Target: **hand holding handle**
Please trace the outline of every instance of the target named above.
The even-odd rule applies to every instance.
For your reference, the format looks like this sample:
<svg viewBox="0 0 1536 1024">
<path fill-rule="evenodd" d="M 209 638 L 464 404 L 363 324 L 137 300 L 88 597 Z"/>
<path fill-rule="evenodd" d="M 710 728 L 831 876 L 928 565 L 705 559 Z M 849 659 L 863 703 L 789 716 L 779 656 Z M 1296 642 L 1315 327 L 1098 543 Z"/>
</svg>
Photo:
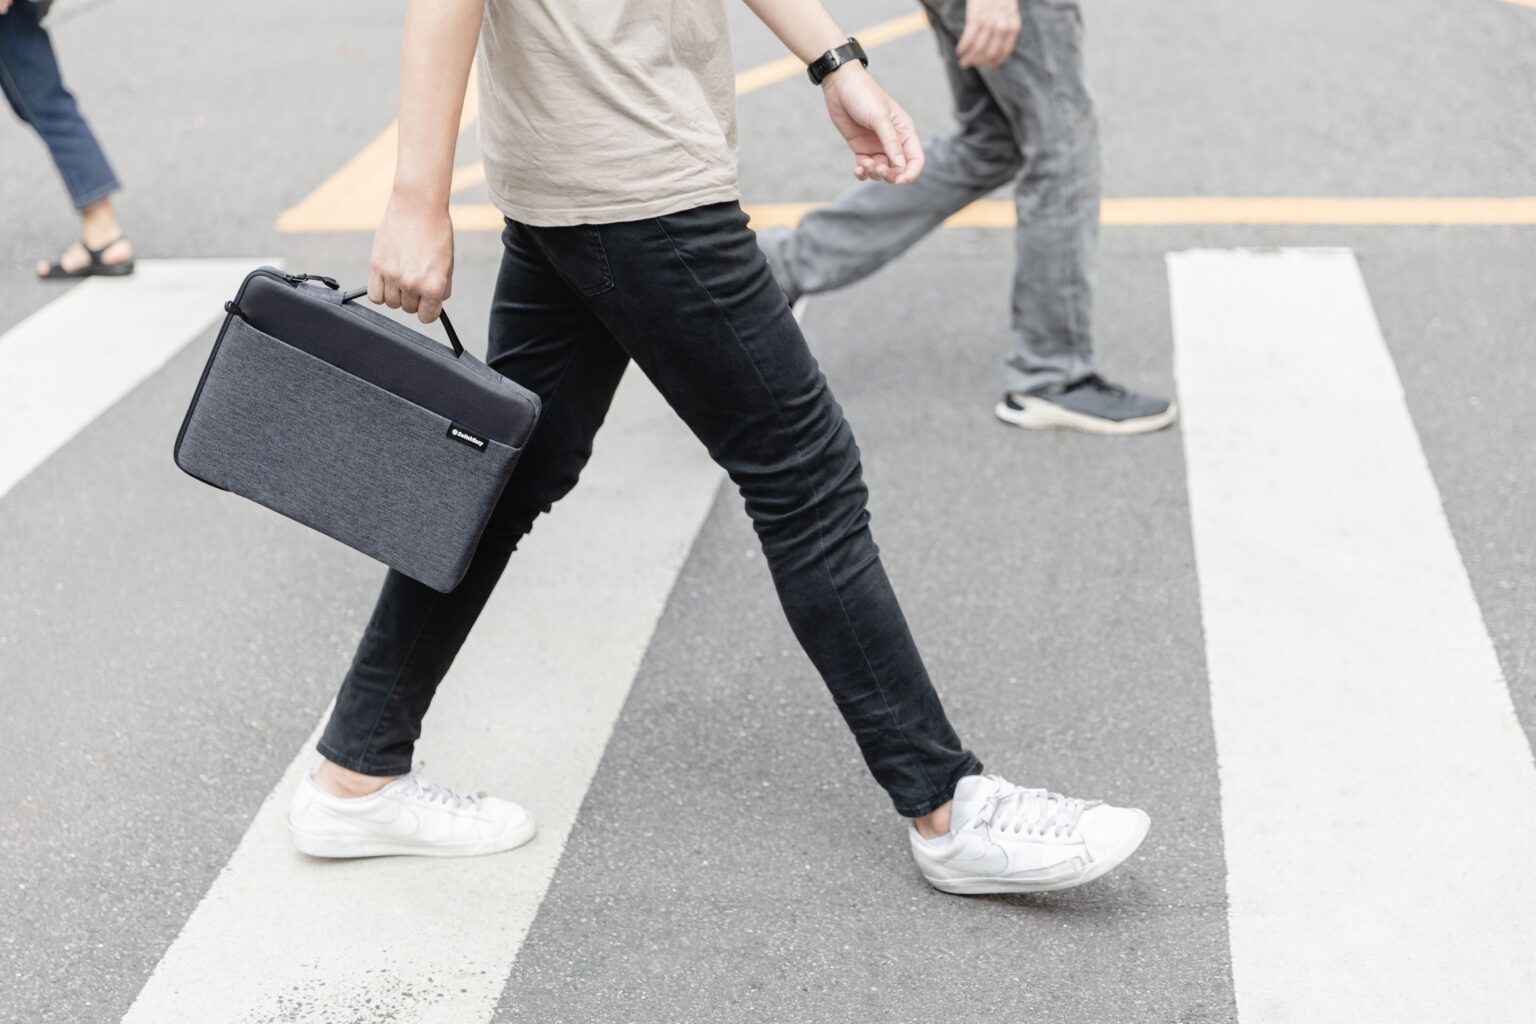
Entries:
<svg viewBox="0 0 1536 1024">
<path fill-rule="evenodd" d="M 438 319 L 443 326 L 456 357 L 463 355 L 465 351 L 444 309 L 439 311 Z M 341 300 L 343 304 L 368 295 L 367 287 L 344 293 Z"/>
</svg>

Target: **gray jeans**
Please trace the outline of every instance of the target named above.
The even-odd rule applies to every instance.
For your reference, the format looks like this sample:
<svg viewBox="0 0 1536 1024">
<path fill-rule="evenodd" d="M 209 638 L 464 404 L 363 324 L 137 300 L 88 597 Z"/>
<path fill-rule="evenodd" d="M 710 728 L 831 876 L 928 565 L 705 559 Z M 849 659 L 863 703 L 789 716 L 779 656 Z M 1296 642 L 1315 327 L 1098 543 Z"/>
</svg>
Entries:
<svg viewBox="0 0 1536 1024">
<path fill-rule="evenodd" d="M 924 0 L 955 97 L 959 133 L 927 142 L 925 168 L 917 183 L 901 186 L 865 182 L 805 217 L 797 230 L 769 229 L 758 237 L 781 284 L 792 297 L 834 289 L 865 277 L 910 247 L 954 213 L 1012 180 L 1015 184 L 1017 261 L 1012 306 L 1015 347 L 1006 361 L 1005 388 L 1026 391 L 1081 379 L 1092 371 L 1092 305 L 1100 192 L 1099 133 L 1083 69 L 1081 16 L 1077 0 L 1020 0 L 1023 25 L 1013 54 L 997 69 L 963 69 L 953 53 L 964 24 L 965 0 Z"/>
</svg>

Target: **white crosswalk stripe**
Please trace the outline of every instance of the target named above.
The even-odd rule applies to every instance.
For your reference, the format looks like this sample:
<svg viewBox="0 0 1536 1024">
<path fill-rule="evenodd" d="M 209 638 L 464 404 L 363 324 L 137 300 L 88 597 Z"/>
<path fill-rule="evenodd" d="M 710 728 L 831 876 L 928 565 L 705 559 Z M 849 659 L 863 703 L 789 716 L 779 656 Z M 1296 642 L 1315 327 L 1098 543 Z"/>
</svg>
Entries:
<svg viewBox="0 0 1536 1024">
<path fill-rule="evenodd" d="M 1220 767 L 1234 981 L 1243 1024 L 1445 1024 L 1528 1020 L 1536 1003 L 1536 949 L 1529 938 L 1536 911 L 1536 772 L 1357 264 L 1348 249 L 1271 252 L 1207 251 L 1173 254 L 1168 260 L 1193 524 Z"/>
<path fill-rule="evenodd" d="M 1374 1019 L 1417 1024 L 1521 1020 L 1536 1000 L 1536 958 L 1526 937 L 1536 913 L 1536 772 L 1354 256 L 1347 250 L 1177 252 L 1168 258 L 1176 363 L 1220 774 L 1234 982 L 1242 1024 L 1330 1024 Z M 434 778 L 452 786 L 503 793 L 528 805 L 543 825 L 536 842 L 510 855 L 467 861 L 314 862 L 292 851 L 281 823 L 287 795 L 316 757 L 305 744 L 124 1018 L 132 1024 L 187 1020 L 312 1022 L 377 1017 L 418 1024 L 491 1021 L 509 971 L 552 881 L 569 834 L 657 622 L 723 476 L 641 376 L 630 374 L 579 489 L 524 544 L 437 699 L 420 752 Z M 0 496 L 205 329 L 255 260 L 146 261 L 139 281 L 83 283 L 0 338 Z"/>
<path fill-rule="evenodd" d="M 507 795 L 527 805 L 542 825 L 537 839 L 513 853 L 475 860 L 428 863 L 414 857 L 332 864 L 305 859 L 291 848 L 283 822 L 287 796 L 317 758 L 307 744 L 262 807 L 242 842 L 125 1017 L 128 1024 L 165 1024 L 169 1021 L 353 1021 L 366 1001 L 382 1002 L 379 1019 L 438 1024 L 468 1024 L 489 1019 L 517 951 L 550 882 L 567 836 L 667 596 L 723 476 L 642 376 L 629 374 L 578 489 L 525 541 L 434 704 L 419 755 L 443 783 Z"/>
<path fill-rule="evenodd" d="M 118 280 L 95 278 L 80 283 L 0 337 L 0 497 L 93 420 L 157 370 L 219 316 L 221 303 L 234 295 L 246 272 L 264 263 L 280 266 L 280 260 L 253 257 L 197 260 L 140 260 L 133 276 Z"/>
</svg>

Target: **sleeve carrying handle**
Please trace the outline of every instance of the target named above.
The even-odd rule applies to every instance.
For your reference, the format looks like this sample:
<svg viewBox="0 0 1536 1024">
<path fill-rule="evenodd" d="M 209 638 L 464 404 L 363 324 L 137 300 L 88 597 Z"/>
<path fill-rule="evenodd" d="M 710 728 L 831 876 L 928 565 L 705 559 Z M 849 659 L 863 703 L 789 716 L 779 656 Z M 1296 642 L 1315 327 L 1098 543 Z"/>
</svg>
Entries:
<svg viewBox="0 0 1536 1024">
<path fill-rule="evenodd" d="M 438 318 L 444 329 L 456 357 L 463 355 L 465 351 L 447 315 L 445 310 L 441 310 Z M 343 304 L 367 296 L 367 288 L 362 288 L 344 293 L 341 300 Z"/>
</svg>

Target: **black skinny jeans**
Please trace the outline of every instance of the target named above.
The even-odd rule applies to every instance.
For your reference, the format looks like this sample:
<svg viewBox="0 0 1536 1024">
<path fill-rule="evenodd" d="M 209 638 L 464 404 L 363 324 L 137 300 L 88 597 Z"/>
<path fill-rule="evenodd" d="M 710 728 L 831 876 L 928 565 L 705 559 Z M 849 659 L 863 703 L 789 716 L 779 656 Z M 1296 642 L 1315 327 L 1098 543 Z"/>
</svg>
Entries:
<svg viewBox="0 0 1536 1024">
<path fill-rule="evenodd" d="M 509 221 L 491 319 L 489 365 L 541 395 L 542 419 L 501 499 L 463 583 L 446 595 L 390 571 L 318 749 L 326 758 L 358 772 L 383 776 L 407 772 L 429 702 L 517 545 L 536 519 L 575 486 L 629 359 L 635 361 L 741 490 L 792 628 L 844 715 L 875 778 L 906 817 L 926 814 L 950 798 L 957 780 L 981 767 L 958 740 L 924 668 L 870 534 L 858 447 L 736 203 L 723 203 L 645 221 L 543 229 Z"/>
</svg>

